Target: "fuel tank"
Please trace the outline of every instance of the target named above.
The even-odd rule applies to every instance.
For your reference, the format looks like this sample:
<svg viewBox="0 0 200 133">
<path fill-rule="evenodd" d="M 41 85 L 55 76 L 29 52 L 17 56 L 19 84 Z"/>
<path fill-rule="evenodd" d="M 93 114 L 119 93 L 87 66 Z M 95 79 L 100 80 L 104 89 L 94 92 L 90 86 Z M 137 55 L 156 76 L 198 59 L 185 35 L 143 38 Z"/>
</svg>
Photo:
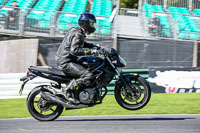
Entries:
<svg viewBox="0 0 200 133">
<path fill-rule="evenodd" d="M 103 59 L 99 57 L 89 56 L 82 56 L 77 59 L 78 63 L 85 67 L 89 68 L 96 67 L 100 65 L 101 65 L 104 60 Z"/>
</svg>

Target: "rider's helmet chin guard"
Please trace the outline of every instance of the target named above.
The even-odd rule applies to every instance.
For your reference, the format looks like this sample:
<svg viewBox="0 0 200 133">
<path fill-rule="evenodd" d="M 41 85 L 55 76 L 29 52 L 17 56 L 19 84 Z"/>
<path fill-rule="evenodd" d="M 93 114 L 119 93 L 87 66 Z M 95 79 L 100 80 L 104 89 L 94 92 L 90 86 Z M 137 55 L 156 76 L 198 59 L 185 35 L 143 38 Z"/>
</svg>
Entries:
<svg viewBox="0 0 200 133">
<path fill-rule="evenodd" d="M 79 26 L 85 30 L 86 32 L 86 33 L 90 34 L 95 32 L 96 28 L 95 26 L 96 20 L 95 16 L 92 14 L 88 12 L 85 12 L 84 14 L 83 12 L 79 18 L 78 22 Z"/>
</svg>

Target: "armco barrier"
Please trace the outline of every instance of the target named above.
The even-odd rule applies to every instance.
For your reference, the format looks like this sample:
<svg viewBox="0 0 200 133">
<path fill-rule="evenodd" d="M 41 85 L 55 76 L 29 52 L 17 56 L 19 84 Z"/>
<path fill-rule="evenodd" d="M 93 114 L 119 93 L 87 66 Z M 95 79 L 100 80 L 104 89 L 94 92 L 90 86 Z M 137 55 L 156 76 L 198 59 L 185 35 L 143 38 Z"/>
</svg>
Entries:
<svg viewBox="0 0 200 133">
<path fill-rule="evenodd" d="M 33 88 L 39 85 L 42 85 L 47 84 L 47 86 L 50 82 L 54 82 L 43 78 L 38 77 L 32 80 L 27 83 L 24 89 L 23 94 L 22 96 L 19 96 L 18 93 L 22 83 L 19 79 L 27 74 L 23 73 L 10 73 L 8 74 L 0 74 L 0 99 L 16 98 L 20 98 L 28 96 L 27 95 L 31 90 Z M 137 73 L 143 77 L 146 78 L 150 77 L 149 76 L 149 69 L 123 69 L 123 72 L 126 73 Z M 107 86 L 108 90 L 108 94 L 111 95 L 113 94 L 114 86 L 115 81 L 114 80 Z"/>
<path fill-rule="evenodd" d="M 45 78 L 41 78 L 39 77 L 34 79 L 27 83 L 24 89 L 23 94 L 21 97 L 18 95 L 18 93 L 22 83 L 20 80 L 20 78 L 26 75 L 25 73 L 10 73 L 8 74 L 0 74 L 0 99 L 15 98 L 17 98 L 26 97 L 27 95 L 31 90 L 33 88 L 39 85 L 45 84 L 49 84 L 49 80 L 43 79 Z"/>
</svg>

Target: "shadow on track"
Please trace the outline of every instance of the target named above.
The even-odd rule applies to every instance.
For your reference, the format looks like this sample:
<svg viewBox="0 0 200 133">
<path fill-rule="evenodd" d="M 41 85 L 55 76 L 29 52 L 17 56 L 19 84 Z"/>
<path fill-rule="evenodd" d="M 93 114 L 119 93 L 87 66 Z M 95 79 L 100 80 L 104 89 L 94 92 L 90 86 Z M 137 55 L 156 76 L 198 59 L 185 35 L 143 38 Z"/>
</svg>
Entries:
<svg viewBox="0 0 200 133">
<path fill-rule="evenodd" d="M 89 119 L 83 119 L 69 120 L 55 120 L 58 121 L 163 121 L 168 120 L 166 121 L 172 120 L 170 121 L 179 120 L 193 119 L 197 119 L 195 118 L 123 118 L 109 119 L 110 118 L 106 119 L 102 119 L 98 118 L 94 119 L 93 118 L 91 119 L 87 118 Z"/>
</svg>

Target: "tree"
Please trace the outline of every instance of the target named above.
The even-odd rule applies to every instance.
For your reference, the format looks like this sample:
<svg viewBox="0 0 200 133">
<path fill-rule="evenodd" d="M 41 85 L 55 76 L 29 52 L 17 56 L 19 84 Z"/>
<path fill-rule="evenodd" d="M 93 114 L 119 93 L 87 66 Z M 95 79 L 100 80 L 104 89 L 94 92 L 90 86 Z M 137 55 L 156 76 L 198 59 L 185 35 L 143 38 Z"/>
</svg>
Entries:
<svg viewBox="0 0 200 133">
<path fill-rule="evenodd" d="M 138 0 L 120 0 L 120 8 L 127 8 L 138 9 Z"/>
</svg>

